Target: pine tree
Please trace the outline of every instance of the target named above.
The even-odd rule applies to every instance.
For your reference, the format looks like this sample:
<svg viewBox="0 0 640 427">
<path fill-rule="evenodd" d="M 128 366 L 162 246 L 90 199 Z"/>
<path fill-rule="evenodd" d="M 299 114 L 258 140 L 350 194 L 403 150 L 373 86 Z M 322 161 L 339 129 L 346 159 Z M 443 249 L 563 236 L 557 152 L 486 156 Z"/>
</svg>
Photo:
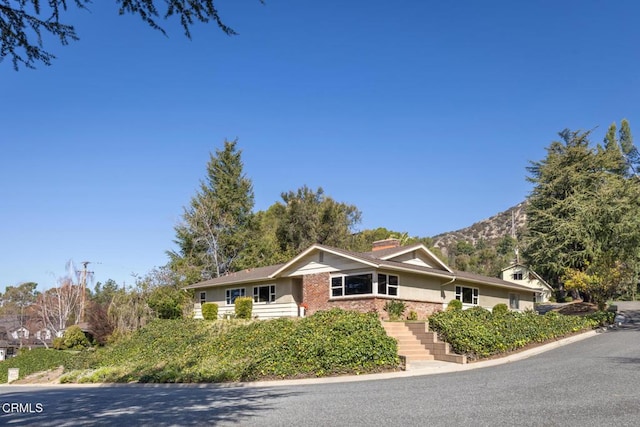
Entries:
<svg viewBox="0 0 640 427">
<path fill-rule="evenodd" d="M 614 173 L 624 175 L 628 168 L 626 160 L 616 135 L 616 124 L 612 123 L 608 129 L 604 139 L 604 150 L 601 154 L 606 157 L 605 161 L 611 164 L 610 171 Z"/>
<path fill-rule="evenodd" d="M 637 147 L 633 144 L 633 140 L 628 120 L 624 119 L 621 122 L 621 127 L 619 133 L 620 146 L 626 160 L 629 175 L 640 176 L 640 153 Z"/>
<path fill-rule="evenodd" d="M 216 150 L 215 156 L 211 153 L 207 168 L 207 179 L 201 182 L 200 189 L 192 199 L 190 205 L 184 210 L 182 223 L 175 227 L 178 251 L 169 251 L 170 267 L 181 274 L 187 283 L 214 278 L 236 270 L 236 264 L 247 243 L 247 238 L 252 223 L 254 199 L 251 181 L 244 174 L 240 151 L 236 149 L 237 140 L 231 142 L 225 141 L 223 150 Z"/>
</svg>

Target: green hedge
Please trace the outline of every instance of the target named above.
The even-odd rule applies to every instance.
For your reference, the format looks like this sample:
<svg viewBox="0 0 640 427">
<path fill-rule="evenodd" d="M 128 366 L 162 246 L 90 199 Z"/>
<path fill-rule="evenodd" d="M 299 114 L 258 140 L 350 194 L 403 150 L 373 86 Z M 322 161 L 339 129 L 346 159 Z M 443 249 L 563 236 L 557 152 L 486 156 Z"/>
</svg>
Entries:
<svg viewBox="0 0 640 427">
<path fill-rule="evenodd" d="M 238 319 L 251 319 L 253 303 L 253 299 L 250 297 L 237 297 L 234 302 L 235 308 L 235 314 Z"/>
<path fill-rule="evenodd" d="M 218 306 L 216 303 L 210 302 L 206 302 L 202 304 L 202 315 L 205 320 L 216 320 L 218 316 Z"/>
<path fill-rule="evenodd" d="M 437 313 L 429 318 L 429 323 L 431 330 L 438 332 L 440 338 L 449 343 L 455 353 L 467 355 L 469 359 L 476 359 L 514 350 L 521 348 L 531 343 L 542 342 L 560 337 L 597 326 L 598 322 L 590 317 L 568 316 L 560 315 L 554 312 L 550 312 L 545 315 L 539 315 L 534 312 L 509 312 L 496 315 L 485 309 L 476 307 L 465 311 L 448 311 Z"/>
</svg>

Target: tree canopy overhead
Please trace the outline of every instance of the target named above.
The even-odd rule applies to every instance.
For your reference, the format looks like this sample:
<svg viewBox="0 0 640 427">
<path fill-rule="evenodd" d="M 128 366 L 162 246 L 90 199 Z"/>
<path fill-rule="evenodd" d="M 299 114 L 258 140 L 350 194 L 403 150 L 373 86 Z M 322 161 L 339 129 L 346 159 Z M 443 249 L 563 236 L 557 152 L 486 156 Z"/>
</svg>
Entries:
<svg viewBox="0 0 640 427">
<path fill-rule="evenodd" d="M 45 3 L 38 0 L 0 0 L 0 62 L 8 56 L 12 61 L 14 69 L 18 70 L 19 64 L 34 69 L 37 62 L 50 65 L 55 56 L 45 49 L 43 39 L 48 36 L 55 36 L 63 46 L 80 39 L 73 25 L 65 22 L 63 18 L 70 5 L 82 9 L 87 9 L 92 0 L 49 0 Z M 144 23 L 166 35 L 165 31 L 159 21 L 174 18 L 180 22 L 186 37 L 191 38 L 191 29 L 194 24 L 214 22 L 227 35 L 238 34 L 223 22 L 213 0 L 115 0 L 120 15 L 130 14 L 138 16 Z"/>
</svg>

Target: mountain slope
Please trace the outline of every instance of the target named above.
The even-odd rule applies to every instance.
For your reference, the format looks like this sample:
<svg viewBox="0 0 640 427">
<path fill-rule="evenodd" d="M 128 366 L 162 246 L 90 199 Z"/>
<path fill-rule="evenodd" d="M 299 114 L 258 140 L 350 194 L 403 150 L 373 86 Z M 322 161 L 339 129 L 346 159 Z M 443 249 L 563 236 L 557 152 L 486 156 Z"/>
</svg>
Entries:
<svg viewBox="0 0 640 427">
<path fill-rule="evenodd" d="M 475 223 L 468 227 L 459 230 L 443 233 L 432 237 L 434 241 L 434 246 L 438 248 L 445 254 L 448 252 L 448 248 L 460 241 L 465 241 L 474 245 L 480 240 L 483 240 L 489 244 L 498 240 L 507 235 L 511 235 L 515 231 L 517 236 L 526 224 L 526 201 L 525 201 L 493 216 Z"/>
</svg>

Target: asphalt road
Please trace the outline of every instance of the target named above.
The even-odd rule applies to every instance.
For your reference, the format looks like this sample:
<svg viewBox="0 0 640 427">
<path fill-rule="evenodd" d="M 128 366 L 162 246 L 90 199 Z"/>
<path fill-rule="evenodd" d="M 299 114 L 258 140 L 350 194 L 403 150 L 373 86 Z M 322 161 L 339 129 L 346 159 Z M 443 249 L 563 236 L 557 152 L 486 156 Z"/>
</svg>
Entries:
<svg viewBox="0 0 640 427">
<path fill-rule="evenodd" d="M 498 366 L 453 373 L 357 382 L 265 387 L 198 385 L 124 385 L 93 387 L 71 386 L 0 386 L 0 425 L 70 426 L 75 425 L 161 426 L 180 425 L 269 426 L 485 426 L 600 426 L 604 425 L 635 426 L 640 425 L 640 325 L 633 323 L 527 359 Z"/>
</svg>

